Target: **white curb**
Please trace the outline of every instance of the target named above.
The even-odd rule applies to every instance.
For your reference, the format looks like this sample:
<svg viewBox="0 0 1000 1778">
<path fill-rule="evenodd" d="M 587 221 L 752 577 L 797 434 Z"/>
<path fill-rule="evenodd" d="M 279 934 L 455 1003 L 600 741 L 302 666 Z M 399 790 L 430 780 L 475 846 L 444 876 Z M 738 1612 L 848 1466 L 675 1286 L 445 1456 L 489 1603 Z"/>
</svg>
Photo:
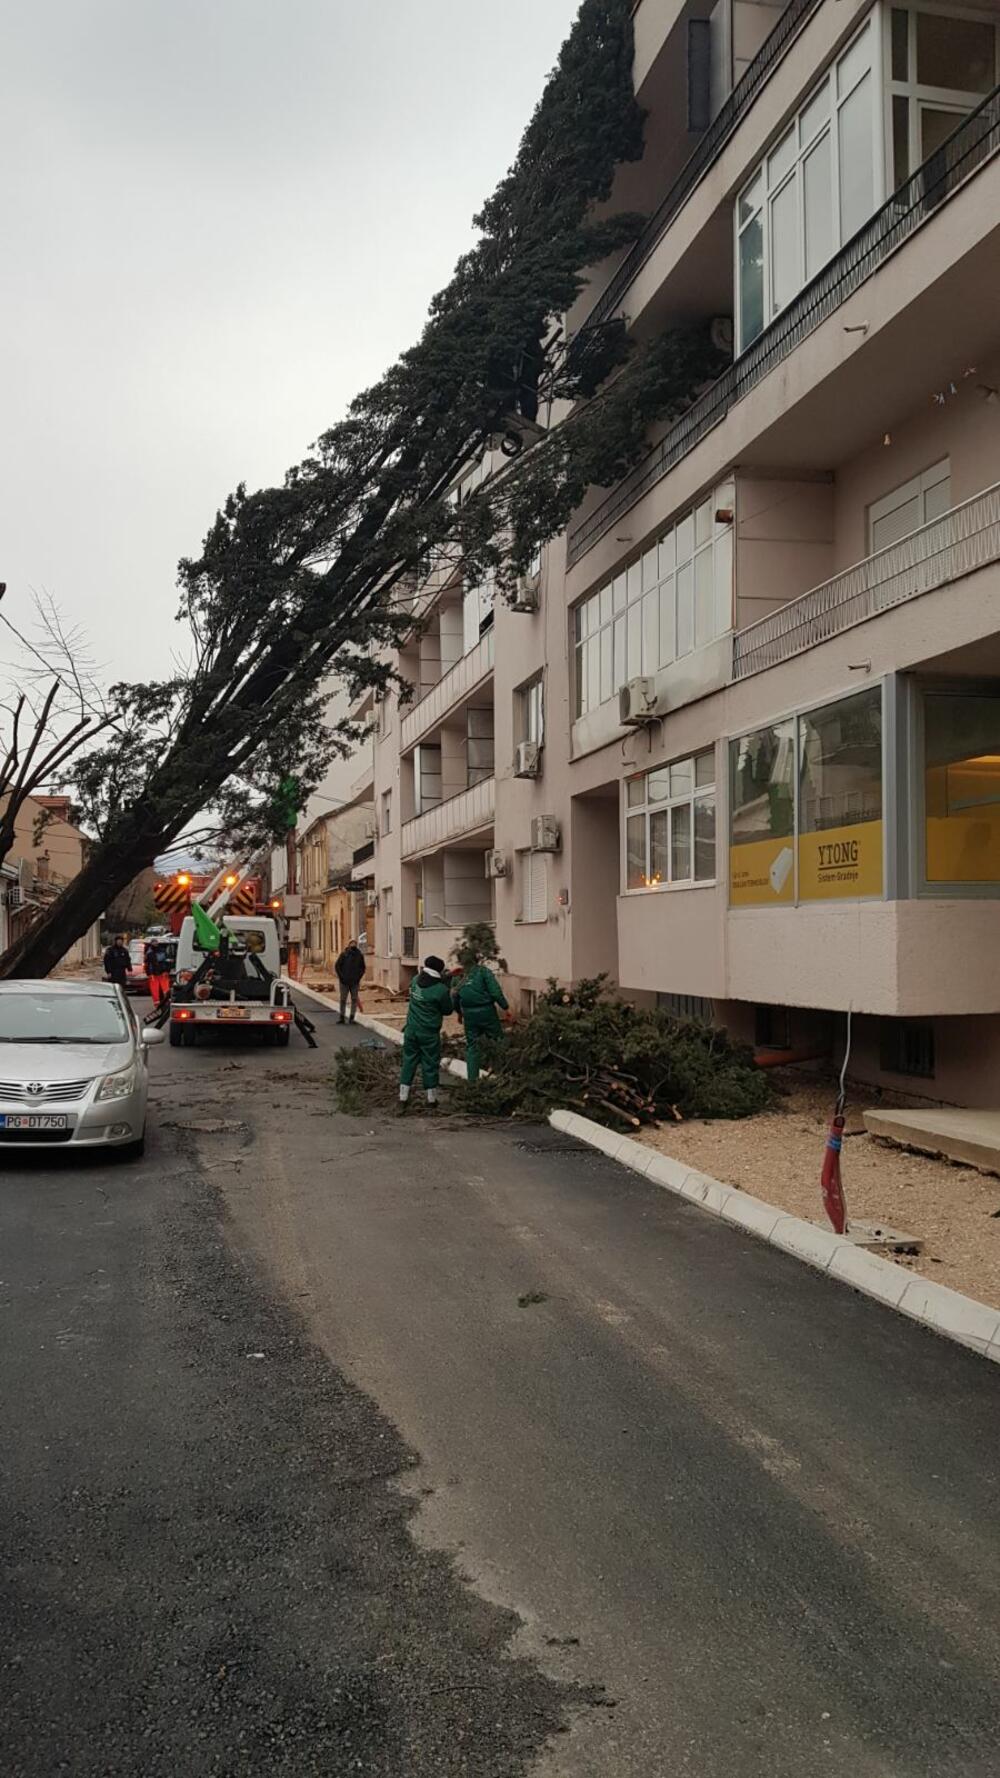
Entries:
<svg viewBox="0 0 1000 1778">
<path fill-rule="evenodd" d="M 570 1111 L 554 1110 L 548 1119 L 552 1128 L 575 1137 L 660 1186 L 703 1207 L 707 1211 L 811 1265 L 843 1283 L 976 1352 L 1000 1363 L 1000 1311 L 905 1269 L 826 1230 L 691 1169 L 683 1163 Z"/>
</svg>

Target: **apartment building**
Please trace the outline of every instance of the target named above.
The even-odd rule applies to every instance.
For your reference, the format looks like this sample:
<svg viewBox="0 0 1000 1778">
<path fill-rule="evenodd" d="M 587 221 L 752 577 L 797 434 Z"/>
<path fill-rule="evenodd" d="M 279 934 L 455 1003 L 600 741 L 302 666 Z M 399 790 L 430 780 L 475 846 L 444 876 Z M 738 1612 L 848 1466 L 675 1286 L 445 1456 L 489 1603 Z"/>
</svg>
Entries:
<svg viewBox="0 0 1000 1778">
<path fill-rule="evenodd" d="M 567 534 L 548 546 L 516 609 L 444 570 L 421 590 L 400 666 L 415 688 L 412 704 L 379 706 L 373 778 L 378 839 L 356 867 L 375 905 L 375 974 L 401 987 L 429 951 L 447 952 L 466 919 L 493 918 L 514 991 L 527 1006 L 550 975 L 569 980 L 604 971 L 627 991 L 726 1025 L 769 1049 L 802 1055 L 839 1048 L 852 1010 L 855 1069 L 874 1081 L 969 1104 L 993 1103 L 1000 1050 L 1000 542 L 1000 8 L 826 0 L 721 0 L 715 7 L 637 0 L 635 87 L 648 116 L 645 158 L 621 171 L 613 203 L 650 217 L 635 248 L 596 271 L 566 325 L 574 332 L 621 314 L 640 340 L 693 316 L 712 321 L 734 360 L 617 488 L 592 491 Z"/>
</svg>

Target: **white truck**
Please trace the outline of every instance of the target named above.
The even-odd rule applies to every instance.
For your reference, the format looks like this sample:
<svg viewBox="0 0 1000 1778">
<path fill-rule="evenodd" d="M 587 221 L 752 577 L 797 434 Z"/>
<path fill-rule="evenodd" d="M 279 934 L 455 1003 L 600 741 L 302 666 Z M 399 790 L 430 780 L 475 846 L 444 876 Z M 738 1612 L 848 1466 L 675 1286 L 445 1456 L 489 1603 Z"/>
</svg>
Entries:
<svg viewBox="0 0 1000 1778">
<path fill-rule="evenodd" d="M 276 921 L 263 915 L 231 916 L 223 914 L 219 920 L 224 942 L 219 950 L 210 952 L 200 948 L 193 916 L 186 916 L 181 926 L 170 1003 L 169 1040 L 172 1046 L 193 1045 L 204 1029 L 242 1029 L 266 1034 L 272 1045 L 287 1046 L 295 1016 L 288 981 L 282 978 Z"/>
</svg>

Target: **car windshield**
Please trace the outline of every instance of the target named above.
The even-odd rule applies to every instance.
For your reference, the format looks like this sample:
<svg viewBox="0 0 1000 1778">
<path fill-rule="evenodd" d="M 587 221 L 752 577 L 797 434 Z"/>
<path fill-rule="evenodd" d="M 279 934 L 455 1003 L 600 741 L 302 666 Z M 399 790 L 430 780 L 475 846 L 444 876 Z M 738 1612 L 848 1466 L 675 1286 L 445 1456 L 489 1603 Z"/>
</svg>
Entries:
<svg viewBox="0 0 1000 1778">
<path fill-rule="evenodd" d="M 42 987 L 36 992 L 0 993 L 0 1043 L 23 1043 L 46 1044 L 64 1043 L 101 1044 L 126 1043 L 129 1038 L 128 1026 L 117 1001 L 112 995 L 93 995 L 47 992 Z"/>
</svg>

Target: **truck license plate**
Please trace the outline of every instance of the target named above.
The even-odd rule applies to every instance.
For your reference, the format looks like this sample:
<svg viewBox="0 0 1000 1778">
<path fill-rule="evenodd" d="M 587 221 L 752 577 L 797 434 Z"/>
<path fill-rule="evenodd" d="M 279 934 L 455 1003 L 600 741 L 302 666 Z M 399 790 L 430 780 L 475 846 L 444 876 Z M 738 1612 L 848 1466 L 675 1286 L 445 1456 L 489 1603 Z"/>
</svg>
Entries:
<svg viewBox="0 0 1000 1778">
<path fill-rule="evenodd" d="M 249 1009 L 236 1006 L 223 1006 L 218 1009 L 217 1018 L 231 1020 L 245 1020 L 249 1018 Z"/>
<path fill-rule="evenodd" d="M 0 1129 L 50 1131 L 67 1129 L 69 1123 L 68 1116 L 53 1114 L 0 1114 Z"/>
</svg>

